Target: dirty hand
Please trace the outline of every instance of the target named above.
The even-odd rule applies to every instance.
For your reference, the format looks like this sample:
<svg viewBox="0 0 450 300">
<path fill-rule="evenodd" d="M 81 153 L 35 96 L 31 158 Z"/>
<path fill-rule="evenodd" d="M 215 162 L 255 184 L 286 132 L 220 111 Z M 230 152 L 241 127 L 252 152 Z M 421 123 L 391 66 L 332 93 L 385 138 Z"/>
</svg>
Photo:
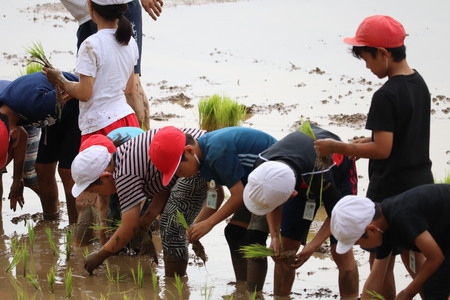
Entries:
<svg viewBox="0 0 450 300">
<path fill-rule="evenodd" d="M 93 275 L 93 270 L 97 268 L 101 264 L 102 264 L 105 259 L 112 255 L 112 253 L 103 249 L 103 246 L 99 249 L 89 254 L 86 258 L 85 262 L 84 267 L 88 272 L 91 275 Z"/>
<path fill-rule="evenodd" d="M 44 66 L 42 73 L 47 76 L 48 81 L 49 81 L 54 84 L 58 84 L 60 76 L 63 76 L 61 71 L 56 69 L 52 69 L 45 67 Z"/>
<path fill-rule="evenodd" d="M 162 12 L 163 1 L 161 0 L 141 0 L 142 7 L 143 7 L 146 12 L 150 15 L 152 19 L 156 21 Z"/>
<path fill-rule="evenodd" d="M 309 245 L 306 245 L 302 250 L 301 252 L 296 255 L 295 262 L 289 267 L 297 269 L 302 266 L 311 256 L 314 252 L 314 249 L 309 249 L 312 248 L 307 246 Z"/>
<path fill-rule="evenodd" d="M 206 220 L 197 223 L 190 226 L 187 233 L 188 237 L 189 242 L 197 241 L 205 235 L 211 230 L 213 226 L 210 225 Z"/>
<path fill-rule="evenodd" d="M 271 235 L 271 242 L 269 248 L 271 248 L 275 253 L 276 254 L 272 256 L 272 258 L 276 263 L 281 261 L 279 254 L 280 256 L 280 246 L 279 235 Z"/>
<path fill-rule="evenodd" d="M 334 153 L 333 149 L 332 149 L 336 141 L 332 139 L 319 139 L 314 142 L 314 149 L 316 152 L 318 157 L 324 157 L 330 155 Z"/>
<path fill-rule="evenodd" d="M 24 184 L 23 179 L 15 178 L 14 178 L 11 186 L 10 191 L 8 198 L 9 200 L 10 198 L 10 208 L 14 211 L 16 211 L 16 206 L 18 202 L 20 206 L 22 209 L 24 204 L 23 192 L 24 188 Z"/>
</svg>

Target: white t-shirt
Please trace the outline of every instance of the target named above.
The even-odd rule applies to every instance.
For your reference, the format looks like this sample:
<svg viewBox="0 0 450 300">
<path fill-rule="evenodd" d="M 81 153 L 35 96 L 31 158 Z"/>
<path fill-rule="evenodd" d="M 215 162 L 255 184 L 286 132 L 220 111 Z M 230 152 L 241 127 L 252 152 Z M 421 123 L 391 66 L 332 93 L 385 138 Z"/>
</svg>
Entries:
<svg viewBox="0 0 450 300">
<path fill-rule="evenodd" d="M 90 36 L 82 43 L 78 52 L 77 63 L 75 71 L 78 75 L 90 76 L 95 78 L 92 97 L 88 102 L 80 102 L 79 127 L 83 135 L 97 131 L 134 112 L 132 108 L 127 104 L 124 92 L 128 80 L 138 59 L 138 48 L 135 40 L 131 37 L 128 46 L 120 45 L 116 40 L 114 34 L 116 29 L 102 29 L 95 34 Z"/>
<path fill-rule="evenodd" d="M 60 1 L 66 8 L 73 17 L 78 21 L 80 25 L 90 20 L 91 18 L 89 12 L 89 10 L 87 0 L 60 0 Z"/>
</svg>

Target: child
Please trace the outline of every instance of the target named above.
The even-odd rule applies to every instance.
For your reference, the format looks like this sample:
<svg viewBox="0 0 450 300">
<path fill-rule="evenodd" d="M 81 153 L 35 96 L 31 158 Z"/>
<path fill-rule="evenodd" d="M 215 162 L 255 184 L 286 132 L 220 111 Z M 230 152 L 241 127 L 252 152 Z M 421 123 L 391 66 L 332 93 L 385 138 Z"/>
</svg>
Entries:
<svg viewBox="0 0 450 300">
<path fill-rule="evenodd" d="M 298 255 L 294 268 L 283 261 L 275 258 L 274 294 L 278 296 L 286 296 L 290 294 L 295 277 L 295 269 L 301 266 L 330 235 L 329 218 L 327 218 L 319 231 L 311 242 L 306 244 L 306 240 L 310 226 L 315 215 L 322 201 L 329 216 L 334 205 L 343 195 L 356 194 L 357 175 L 354 163 L 342 155 L 335 155 L 335 163 L 323 170 L 315 168 L 316 156 L 313 146 L 314 140 L 300 131 L 295 131 L 276 143 L 260 154 L 254 169 L 248 177 L 248 183 L 244 190 L 244 203 L 251 212 L 257 215 L 266 215 L 269 226 L 271 238 L 271 247 L 278 255 L 280 250 L 278 245 L 283 244 L 283 251 L 297 252 L 301 244 L 306 245 Z M 336 240 L 331 236 L 331 252 L 339 270 L 339 277 L 340 297 L 345 299 L 356 298 L 358 294 L 358 271 L 352 251 L 342 255 L 336 255 Z M 340 140 L 337 136 L 316 126 L 311 125 L 316 138 L 329 138 Z M 281 234 L 282 242 L 278 241 Z M 260 244 L 266 244 L 264 239 Z"/>
<path fill-rule="evenodd" d="M 127 4 L 131 0 L 89 0 L 90 15 L 98 27 L 98 32 L 87 38 L 82 44 L 78 52 L 76 71 L 80 76 L 80 83 L 65 80 L 60 71 L 45 68 L 44 72 L 50 81 L 60 86 L 64 91 L 80 100 L 80 109 L 79 124 L 82 135 L 82 142 L 94 133 L 105 135 L 117 128 L 127 126 L 140 127 L 133 110 L 126 102 L 125 93 L 129 92 L 133 86 L 133 68 L 139 57 L 136 42 L 132 37 L 132 30 L 130 22 L 125 18 L 124 14 L 127 9 Z"/>
<path fill-rule="evenodd" d="M 389 198 L 380 203 L 373 202 L 368 198 L 353 196 L 347 196 L 340 200 L 333 209 L 331 219 L 331 231 L 338 241 L 336 251 L 341 254 L 350 250 L 355 243 L 363 247 L 370 248 L 376 247 L 377 256 L 363 290 L 362 300 L 373 298 L 368 292 L 380 292 L 386 268 L 394 246 L 423 253 L 426 259 L 421 269 L 417 271 L 416 275 L 410 284 L 395 297 L 395 299 L 412 299 L 418 292 L 423 292 L 424 299 L 448 299 L 450 295 L 450 197 L 450 184 L 428 184 L 416 187 L 398 195 Z"/>
<path fill-rule="evenodd" d="M 406 34 L 403 27 L 399 22 L 388 16 L 375 15 L 367 18 L 362 22 L 357 31 L 355 37 L 343 39 L 347 43 L 353 45 L 352 49 L 354 56 L 364 60 L 367 67 L 379 78 L 389 77 L 387 81 L 373 96 L 367 119 L 366 128 L 372 131 L 372 136 L 368 138 L 363 138 L 350 143 L 341 142 L 328 139 L 315 141 L 316 150 L 319 156 L 325 156 L 334 153 L 341 153 L 348 156 L 358 158 L 369 158 L 369 184 L 366 196 L 374 201 L 379 202 L 386 198 L 400 193 L 416 186 L 434 182 L 431 170 L 431 162 L 429 156 L 430 122 L 430 93 L 424 80 L 416 70 L 410 68 L 406 60 L 404 41 Z M 385 286 L 386 290 L 382 295 L 389 299 L 395 297 L 395 287 L 392 261 Z M 409 261 L 407 253 L 402 253 L 402 261 Z M 416 261 L 420 264 L 421 258 L 416 257 Z M 374 254 L 370 254 L 373 262 Z"/>
<path fill-rule="evenodd" d="M 196 241 L 206 234 L 217 224 L 233 214 L 233 217 L 225 229 L 225 236 L 229 245 L 235 274 L 237 281 L 247 281 L 247 263 L 238 249 L 247 243 L 247 230 L 249 226 L 251 215 L 243 204 L 243 191 L 249 175 L 259 154 L 277 141 L 265 132 L 249 128 L 239 127 L 228 127 L 209 132 L 196 140 L 190 136 L 186 135 L 175 127 L 167 126 L 160 130 L 153 138 L 149 155 L 154 165 L 163 175 L 163 184 L 169 183 L 174 175 L 182 177 L 190 177 L 198 174 L 210 183 L 210 190 L 214 190 L 211 184 L 214 182 L 215 189 L 219 189 L 216 195 L 217 202 L 202 210 L 195 223 L 189 228 L 188 235 L 189 240 Z M 231 195 L 224 205 L 217 210 L 223 198 L 223 194 L 218 194 L 224 185 L 230 190 Z M 255 224 L 255 232 L 260 229 L 259 224 Z"/>
</svg>

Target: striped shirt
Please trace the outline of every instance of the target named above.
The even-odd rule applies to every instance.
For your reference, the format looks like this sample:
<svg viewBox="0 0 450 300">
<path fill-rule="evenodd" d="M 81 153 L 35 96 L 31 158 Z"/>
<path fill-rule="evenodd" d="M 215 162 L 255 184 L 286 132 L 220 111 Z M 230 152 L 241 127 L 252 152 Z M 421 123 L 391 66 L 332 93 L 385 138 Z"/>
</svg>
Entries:
<svg viewBox="0 0 450 300">
<path fill-rule="evenodd" d="M 174 177 L 167 187 L 162 185 L 162 175 L 150 161 L 148 153 L 151 141 L 154 136 L 159 129 L 154 129 L 143 133 L 132 139 L 117 148 L 115 159 L 115 170 L 113 176 L 115 180 L 116 188 L 122 213 L 149 198 L 161 192 L 170 190 L 178 178 Z M 192 128 L 180 128 L 180 130 L 191 135 L 196 139 L 206 133 L 206 131 Z"/>
</svg>

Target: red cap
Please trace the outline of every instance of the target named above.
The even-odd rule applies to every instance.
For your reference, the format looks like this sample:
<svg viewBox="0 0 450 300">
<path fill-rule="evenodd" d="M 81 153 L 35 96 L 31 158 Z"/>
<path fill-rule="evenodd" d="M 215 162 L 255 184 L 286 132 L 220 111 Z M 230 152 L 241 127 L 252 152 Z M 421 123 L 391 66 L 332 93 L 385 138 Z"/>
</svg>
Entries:
<svg viewBox="0 0 450 300">
<path fill-rule="evenodd" d="M 98 145 L 103 146 L 107 148 L 109 153 L 113 153 L 116 152 L 116 148 L 114 144 L 107 136 L 100 134 L 94 134 L 89 137 L 82 143 L 80 147 L 79 152 L 81 152 L 87 148 L 94 145 Z"/>
<path fill-rule="evenodd" d="M 400 23 L 391 17 L 379 15 L 375 15 L 365 19 L 358 27 L 355 37 L 351 38 L 345 38 L 343 42 L 356 46 L 380 47 L 387 48 L 394 48 L 403 46 L 406 35 L 404 28 Z"/>
<path fill-rule="evenodd" d="M 152 163 L 163 175 L 163 184 L 164 186 L 168 185 L 175 173 L 180 163 L 182 155 L 184 151 L 186 143 L 186 138 L 184 133 L 180 130 L 172 126 L 168 126 L 159 130 L 152 139 L 149 151 L 149 156 Z"/>
<path fill-rule="evenodd" d="M 0 168 L 6 167 L 5 166 L 7 162 L 9 146 L 9 133 L 8 129 L 3 121 L 0 121 Z"/>
</svg>

